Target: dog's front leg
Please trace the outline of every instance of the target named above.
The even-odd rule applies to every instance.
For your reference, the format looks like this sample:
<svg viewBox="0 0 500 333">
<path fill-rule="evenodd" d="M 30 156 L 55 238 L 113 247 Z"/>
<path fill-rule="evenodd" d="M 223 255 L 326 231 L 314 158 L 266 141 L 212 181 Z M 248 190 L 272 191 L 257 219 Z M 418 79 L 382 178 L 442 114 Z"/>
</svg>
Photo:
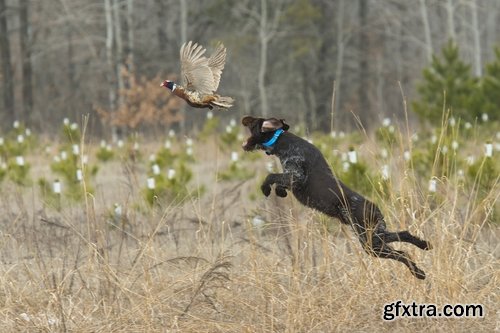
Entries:
<svg viewBox="0 0 500 333">
<path fill-rule="evenodd" d="M 278 196 L 282 197 L 286 197 L 287 194 L 286 189 L 290 188 L 292 178 L 291 174 L 285 173 L 279 174 L 269 174 L 264 181 L 261 186 L 261 191 L 266 197 L 270 195 L 271 191 L 271 185 L 276 184 L 275 192 Z"/>
</svg>

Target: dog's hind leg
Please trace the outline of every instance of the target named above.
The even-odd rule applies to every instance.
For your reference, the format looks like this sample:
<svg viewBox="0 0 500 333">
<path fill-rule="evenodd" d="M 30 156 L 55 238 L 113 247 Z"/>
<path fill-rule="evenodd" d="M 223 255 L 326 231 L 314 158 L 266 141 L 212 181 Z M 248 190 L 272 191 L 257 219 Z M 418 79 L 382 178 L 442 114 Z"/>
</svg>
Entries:
<svg viewBox="0 0 500 333">
<path fill-rule="evenodd" d="M 410 243 L 418 247 L 423 250 L 428 250 L 432 249 L 432 245 L 428 242 L 417 237 L 411 234 L 407 231 L 393 232 L 384 231 L 383 239 L 385 243 L 398 242 L 405 242 Z"/>
<path fill-rule="evenodd" d="M 417 266 L 406 252 L 393 249 L 388 243 L 392 241 L 401 240 L 399 239 L 392 240 L 399 233 L 392 233 L 385 231 L 385 223 L 379 220 L 379 224 L 376 226 L 376 230 L 368 230 L 358 225 L 357 226 L 358 231 L 363 230 L 359 235 L 359 238 L 365 251 L 371 255 L 376 257 L 396 260 L 406 265 L 414 276 L 419 279 L 425 279 L 425 272 L 418 268 Z M 403 238 L 406 237 L 403 231 Z M 407 234 L 411 236 L 408 232 Z M 388 237 L 390 241 L 387 240 Z"/>
<path fill-rule="evenodd" d="M 370 253 L 375 256 L 380 258 L 384 258 L 396 260 L 406 265 L 414 276 L 419 279 L 425 279 L 426 275 L 424 271 L 418 268 L 416 264 L 414 263 L 406 252 L 393 249 L 393 248 L 388 245 L 384 245 L 380 248 L 374 248 Z"/>
</svg>

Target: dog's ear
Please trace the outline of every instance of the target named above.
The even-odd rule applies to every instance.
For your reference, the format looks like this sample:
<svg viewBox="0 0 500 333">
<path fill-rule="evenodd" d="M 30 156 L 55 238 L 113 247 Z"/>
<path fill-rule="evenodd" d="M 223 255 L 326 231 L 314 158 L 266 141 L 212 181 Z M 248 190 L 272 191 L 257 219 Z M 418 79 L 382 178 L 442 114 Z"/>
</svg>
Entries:
<svg viewBox="0 0 500 333">
<path fill-rule="evenodd" d="M 283 125 L 281 121 L 275 118 L 271 118 L 264 121 L 261 126 L 261 132 L 265 133 L 266 132 L 271 132 L 279 129 L 283 127 Z"/>
<path fill-rule="evenodd" d="M 282 128 L 284 131 L 288 131 L 289 127 L 290 128 L 288 124 L 285 123 L 285 119 L 280 119 L 280 120 L 282 124 Z"/>
<path fill-rule="evenodd" d="M 254 118 L 250 116 L 245 116 L 244 118 L 243 116 L 241 123 L 243 124 L 241 125 L 248 126 L 252 124 L 252 122 L 257 118 Z"/>
</svg>

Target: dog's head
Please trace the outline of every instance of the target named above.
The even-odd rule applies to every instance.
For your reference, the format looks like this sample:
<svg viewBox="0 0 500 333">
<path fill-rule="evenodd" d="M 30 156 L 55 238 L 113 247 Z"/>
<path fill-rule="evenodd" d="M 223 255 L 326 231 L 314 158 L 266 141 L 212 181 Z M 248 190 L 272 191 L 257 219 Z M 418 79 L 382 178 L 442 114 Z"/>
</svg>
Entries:
<svg viewBox="0 0 500 333">
<path fill-rule="evenodd" d="M 245 151 L 249 151 L 253 150 L 257 148 L 263 148 L 262 144 L 269 141 L 274 135 L 275 131 L 281 129 L 286 132 L 289 128 L 289 125 L 284 122 L 284 119 L 270 118 L 266 119 L 262 118 L 256 118 L 249 116 L 245 116 L 242 120 L 242 125 L 248 128 L 250 132 L 250 137 L 244 142 L 242 146 Z"/>
</svg>

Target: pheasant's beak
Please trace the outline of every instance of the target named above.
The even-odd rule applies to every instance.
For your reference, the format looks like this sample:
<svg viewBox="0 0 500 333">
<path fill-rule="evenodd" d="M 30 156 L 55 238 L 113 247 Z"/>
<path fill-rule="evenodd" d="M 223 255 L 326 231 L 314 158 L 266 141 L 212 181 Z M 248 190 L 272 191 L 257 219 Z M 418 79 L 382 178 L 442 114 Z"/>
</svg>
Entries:
<svg viewBox="0 0 500 333">
<path fill-rule="evenodd" d="M 164 87 L 165 85 L 165 83 L 163 81 L 160 85 L 160 87 Z"/>
</svg>

